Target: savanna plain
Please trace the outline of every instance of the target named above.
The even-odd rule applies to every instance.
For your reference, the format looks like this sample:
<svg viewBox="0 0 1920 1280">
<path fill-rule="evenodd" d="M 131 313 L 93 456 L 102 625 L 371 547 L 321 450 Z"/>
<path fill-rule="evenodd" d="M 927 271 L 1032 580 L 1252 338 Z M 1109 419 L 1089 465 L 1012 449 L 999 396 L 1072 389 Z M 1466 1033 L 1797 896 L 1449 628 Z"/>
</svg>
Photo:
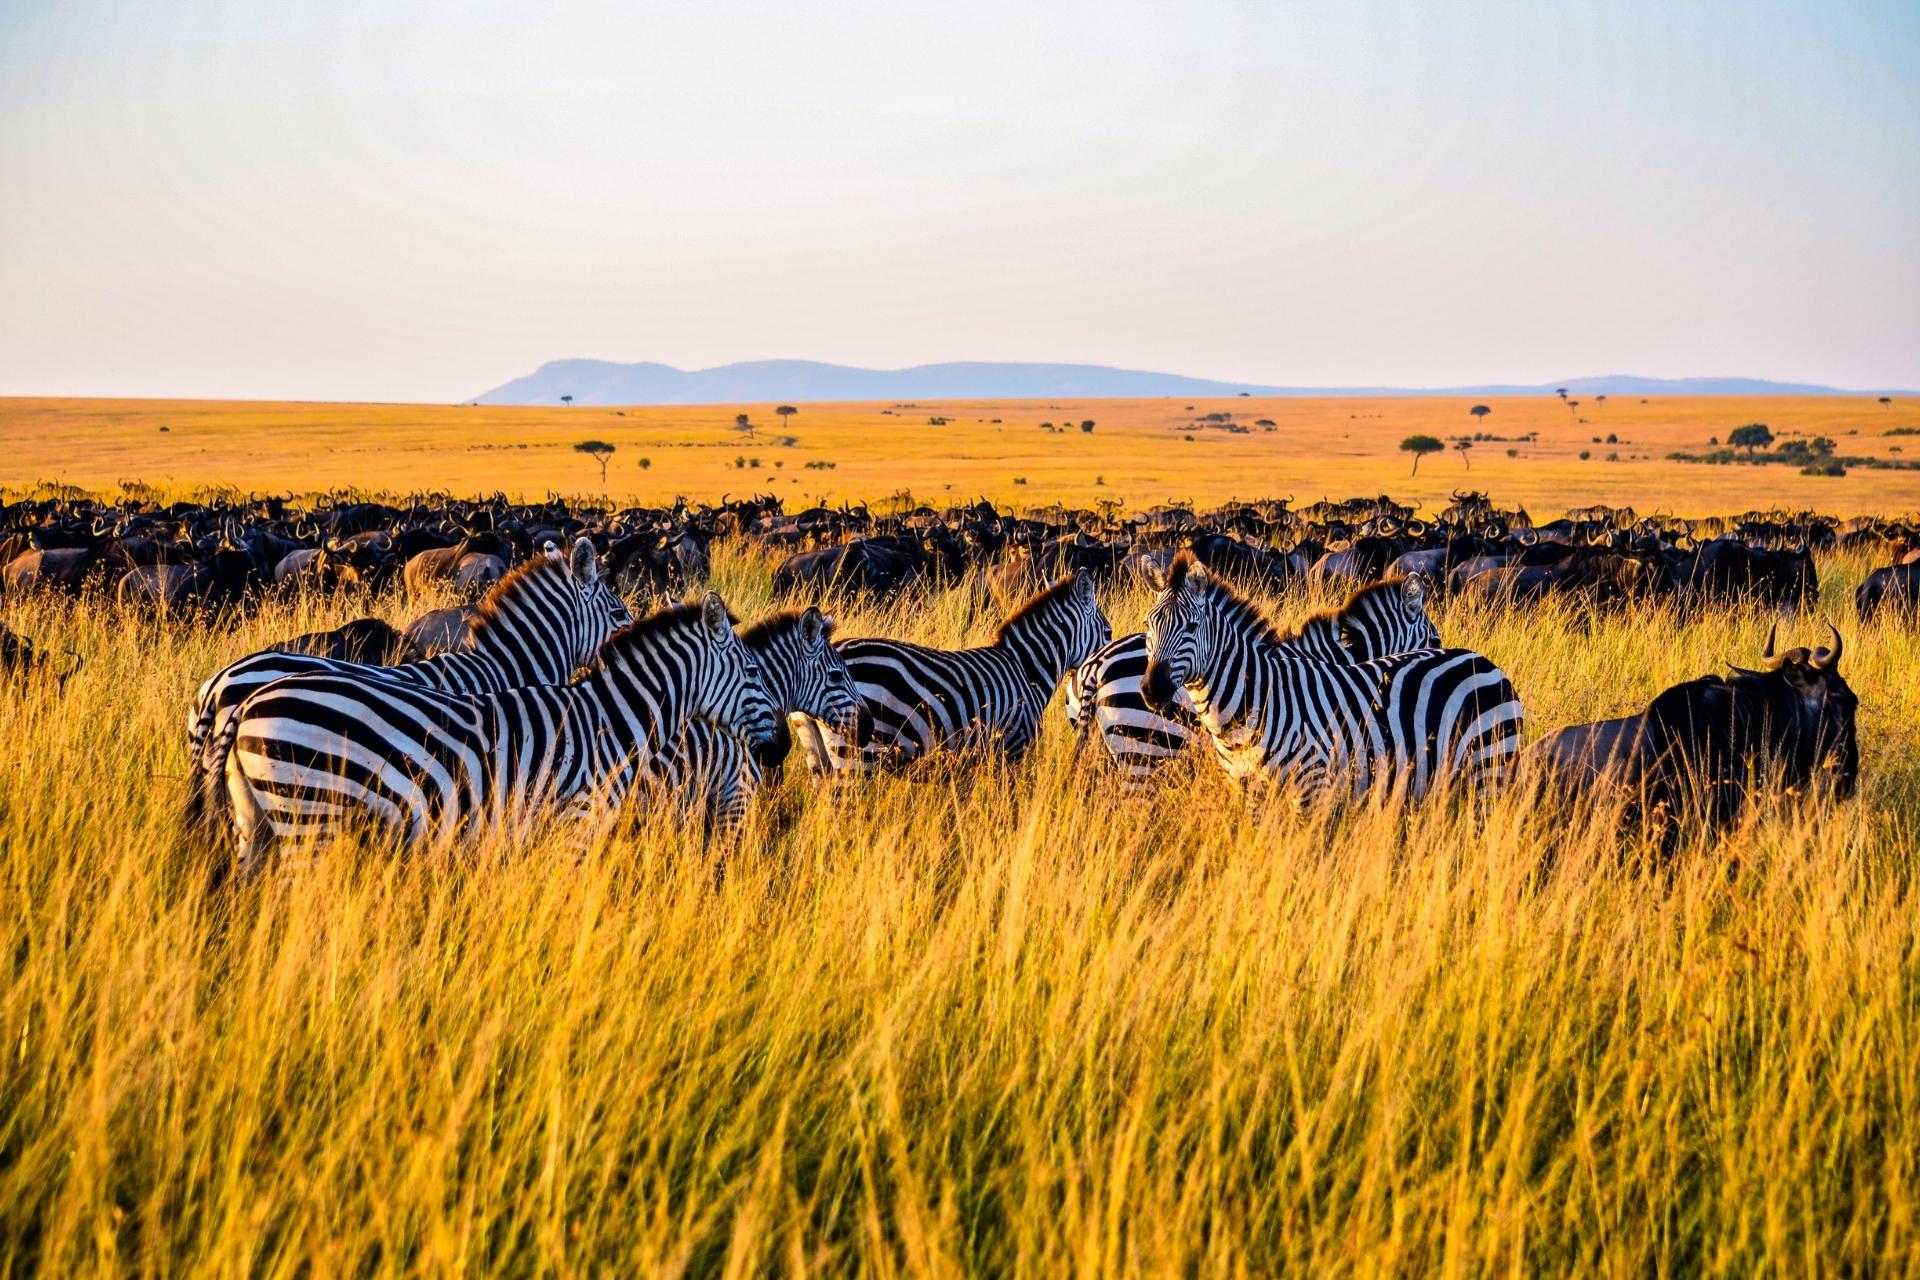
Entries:
<svg viewBox="0 0 1920 1280">
<path fill-rule="evenodd" d="M 974 764 L 818 790 L 795 761 L 723 854 L 669 812 L 642 812 L 579 865 L 546 843 L 410 857 L 344 843 L 295 871 L 210 889 L 210 853 L 181 836 L 185 708 L 197 681 L 240 653 L 367 612 L 402 622 L 420 607 L 392 596 L 278 600 L 216 627 L 37 595 L 0 600 L 12 628 L 85 659 L 77 674 L 0 694 L 0 855 L 7 967 L 0 993 L 0 1269 L 7 1274 L 1271 1274 L 1908 1274 L 1920 1268 L 1920 631 L 1895 616 L 1857 620 L 1851 593 L 1875 559 L 1823 554 L 1820 609 L 1846 636 L 1845 674 L 1861 700 L 1862 786 L 1851 801 L 1767 804 L 1731 831 L 1661 842 L 1606 804 L 1545 799 L 1523 784 L 1483 811 L 1445 802 L 1313 812 L 1242 798 L 1203 759 L 1135 800 L 1068 733 L 1056 703 L 1037 751 L 1014 768 Z M 722 410 L 518 410 L 0 402 L 0 480 L 173 488 L 600 491 L 583 439 L 615 443 L 607 488 L 650 500 L 752 492 L 870 499 L 898 491 L 1040 503 L 1384 493 L 1432 501 L 1471 485 L 1546 517 L 1599 500 L 1702 515 L 1778 505 L 1843 513 L 1920 508 L 1913 473 L 1859 469 L 1837 478 L 1664 461 L 1755 419 L 1887 453 L 1901 412 L 1858 401 L 1581 406 L 1500 402 L 1480 425 L 1458 404 L 1236 402 L 1195 408 L 1275 421 L 1273 433 L 1196 432 L 1183 405 L 1073 404 L 1070 435 L 1038 428 L 1062 409 L 982 405 L 955 440 L 981 457 L 942 455 L 940 426 L 866 408 L 751 406 L 752 439 Z M 1525 701 L 1530 733 L 1639 708 L 1666 684 L 1757 658 L 1773 618 L 1756 610 L 1452 604 L 1434 606 L 1442 637 L 1497 659 Z M 842 631 L 953 645 L 986 640 L 1006 604 L 971 582 L 899 601 L 829 600 Z M 711 583 L 744 619 L 774 608 L 766 555 L 719 543 Z M 1446 433 L 1540 431 L 1538 451 L 1495 441 L 1423 461 L 1416 480 L 1394 442 L 1447 420 Z M 1116 631 L 1138 628 L 1150 597 L 1124 582 L 1101 592 Z M 1264 601 L 1284 621 L 1328 601 L 1292 592 Z M 1811 612 L 1782 625 L 1796 644 L 1821 639 Z"/>
</svg>

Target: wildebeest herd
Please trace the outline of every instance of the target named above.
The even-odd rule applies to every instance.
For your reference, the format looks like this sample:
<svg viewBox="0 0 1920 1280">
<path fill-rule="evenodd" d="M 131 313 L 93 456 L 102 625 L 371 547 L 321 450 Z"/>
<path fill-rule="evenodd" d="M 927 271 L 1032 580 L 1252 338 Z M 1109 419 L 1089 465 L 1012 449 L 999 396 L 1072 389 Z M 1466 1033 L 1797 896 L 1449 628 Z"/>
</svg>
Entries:
<svg viewBox="0 0 1920 1280">
<path fill-rule="evenodd" d="M 890 768 L 954 750 L 1019 758 L 1036 739 L 1043 710 L 1064 683 L 1069 720 L 1139 788 L 1188 748 L 1207 749 L 1233 777 L 1278 780 L 1303 801 L 1389 792 L 1416 798 L 1444 785 L 1479 794 L 1507 783 L 1522 755 L 1520 695 L 1489 656 L 1444 645 L 1425 608 L 1438 595 L 1526 605 L 1559 597 L 1591 610 L 1636 600 L 1752 605 L 1791 614 L 1817 603 L 1816 550 L 1869 548 L 1891 561 L 1859 587 L 1858 612 L 1920 614 L 1920 529 L 1910 522 L 1771 513 L 1693 522 L 1594 506 L 1545 523 L 1464 492 L 1432 519 L 1383 497 L 1292 508 L 1290 500 L 1148 511 L 1042 509 L 817 507 L 789 514 L 775 498 L 617 510 L 434 497 L 402 504 L 338 497 L 304 505 L 280 498 L 119 505 L 68 494 L 0 505 L 0 576 L 7 592 L 107 592 L 120 604 L 214 626 L 278 592 L 397 589 L 413 600 L 454 588 L 474 603 L 427 612 L 403 630 L 368 617 L 239 658 L 204 681 L 190 711 L 189 821 L 204 832 L 233 831 L 243 871 L 289 838 L 369 821 L 409 844 L 442 843 L 564 818 L 588 841 L 636 795 L 664 796 L 732 830 L 764 777 L 796 742 L 818 775 Z M 1758 668 L 1676 684 L 1634 718 L 1555 730 L 1527 753 L 1563 787 L 1619 786 L 1641 810 L 1729 822 L 1756 786 L 1852 790 L 1859 770 L 1854 696 L 1839 673 L 1843 639 L 1830 626 L 1828 645 L 1764 652 Z M 816 602 L 831 596 L 893 597 L 973 579 L 1018 605 L 986 646 L 946 651 L 884 638 L 839 639 Z M 775 591 L 796 606 L 740 629 L 718 596 L 672 605 L 706 578 L 712 544 L 731 537 L 776 556 Z M 1346 602 L 1291 629 L 1276 625 L 1248 595 L 1304 583 L 1347 589 Z M 1128 575 L 1157 593 L 1142 630 L 1114 637 L 1095 589 Z M 18 680 L 52 665 L 29 641 L 0 628 L 0 664 Z"/>
</svg>

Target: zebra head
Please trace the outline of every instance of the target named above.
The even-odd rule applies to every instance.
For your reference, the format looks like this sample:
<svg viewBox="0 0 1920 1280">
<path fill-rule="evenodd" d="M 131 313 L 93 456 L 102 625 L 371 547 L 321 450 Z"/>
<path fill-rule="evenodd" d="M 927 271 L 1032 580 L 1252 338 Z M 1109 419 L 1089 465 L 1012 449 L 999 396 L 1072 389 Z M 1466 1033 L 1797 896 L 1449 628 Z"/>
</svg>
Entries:
<svg viewBox="0 0 1920 1280">
<path fill-rule="evenodd" d="M 813 606 L 801 612 L 788 611 L 766 618 L 743 631 L 740 637 L 762 666 L 763 680 L 779 721 L 776 748 L 782 757 L 791 745 L 785 718 L 798 715 L 821 721 L 862 746 L 871 739 L 872 717 L 843 658 L 830 642 L 835 620 Z"/>
<path fill-rule="evenodd" d="M 583 536 L 567 555 L 550 546 L 499 581 L 476 608 L 472 628 L 474 648 L 511 668 L 519 684 L 562 684 L 577 668 L 587 665 L 616 631 L 634 621 L 630 610 L 601 576 L 592 543 Z"/>
<path fill-rule="evenodd" d="M 758 763 L 768 766 L 778 764 L 785 756 L 784 726 L 771 698 L 759 656 L 734 633 L 731 615 L 717 592 L 706 592 L 699 611 L 703 644 L 694 647 L 686 674 L 689 717 L 706 720 L 721 731 L 746 741 Z"/>
<path fill-rule="evenodd" d="M 1147 615 L 1146 628 L 1147 669 L 1142 691 L 1148 706 L 1165 714 L 1174 707 L 1177 694 L 1209 666 L 1214 643 L 1215 610 L 1211 606 L 1212 580 L 1205 566 L 1185 551 L 1173 563 L 1160 585 L 1160 593 Z"/>
</svg>

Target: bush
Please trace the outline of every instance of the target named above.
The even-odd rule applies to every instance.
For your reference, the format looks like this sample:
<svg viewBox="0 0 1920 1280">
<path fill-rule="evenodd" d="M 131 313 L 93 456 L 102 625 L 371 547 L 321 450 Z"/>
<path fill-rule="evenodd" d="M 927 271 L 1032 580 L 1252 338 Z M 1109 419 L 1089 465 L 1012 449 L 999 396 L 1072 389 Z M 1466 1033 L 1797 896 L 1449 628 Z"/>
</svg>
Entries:
<svg viewBox="0 0 1920 1280">
<path fill-rule="evenodd" d="M 1845 466 L 1837 459 L 1829 457 L 1816 461 L 1801 469 L 1801 474 L 1810 476 L 1841 477 L 1847 474 Z"/>
<path fill-rule="evenodd" d="M 1021 476 L 1013 478 L 1013 484 L 1017 486 L 1023 486 L 1027 485 L 1028 481 L 1026 477 Z"/>
<path fill-rule="evenodd" d="M 1585 461 L 1590 459 L 1591 455 L 1590 451 L 1582 450 L 1578 456 L 1580 460 Z"/>
<path fill-rule="evenodd" d="M 652 464 L 650 457 L 646 456 L 642 456 L 638 461 L 638 465 L 643 470 L 649 470 Z"/>
</svg>

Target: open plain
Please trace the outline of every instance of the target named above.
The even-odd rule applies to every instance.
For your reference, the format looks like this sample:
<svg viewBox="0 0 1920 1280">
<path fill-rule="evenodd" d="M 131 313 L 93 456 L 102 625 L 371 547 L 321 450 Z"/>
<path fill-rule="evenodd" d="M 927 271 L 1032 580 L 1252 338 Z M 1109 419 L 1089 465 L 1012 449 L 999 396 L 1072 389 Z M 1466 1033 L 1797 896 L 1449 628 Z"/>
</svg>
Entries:
<svg viewBox="0 0 1920 1280">
<path fill-rule="evenodd" d="M 979 497 L 1017 505 L 1118 503 L 1123 509 L 1170 501 L 1204 505 L 1293 494 L 1299 502 L 1382 493 L 1437 509 L 1454 489 L 1481 489 L 1546 519 L 1570 506 L 1604 503 L 1697 516 L 1761 508 L 1883 515 L 1920 509 L 1920 471 L 1853 469 L 1843 477 L 1804 476 L 1794 465 L 1731 468 L 1668 460 L 1672 452 L 1709 453 L 1738 426 L 1763 422 L 1777 440 L 1830 438 L 1840 455 L 1920 462 L 1920 434 L 1919 400 L 1881 405 L 1872 397 L 1609 397 L 1603 405 L 1546 397 L 1418 398 L 1023 401 L 799 406 L 786 418 L 772 405 L 607 408 L 0 399 L 0 486 L 58 481 L 105 493 L 130 480 L 177 493 L 208 484 L 262 492 L 366 491 L 591 495 L 654 503 L 771 491 L 793 509 L 816 499 L 874 501 L 906 490 L 935 505 Z M 1497 438 L 1422 459 L 1417 474 L 1398 444 L 1410 434 L 1431 434 L 1447 442 L 1476 433 Z M 598 462 L 573 447 L 591 440 L 614 445 L 603 483 Z"/>
</svg>

